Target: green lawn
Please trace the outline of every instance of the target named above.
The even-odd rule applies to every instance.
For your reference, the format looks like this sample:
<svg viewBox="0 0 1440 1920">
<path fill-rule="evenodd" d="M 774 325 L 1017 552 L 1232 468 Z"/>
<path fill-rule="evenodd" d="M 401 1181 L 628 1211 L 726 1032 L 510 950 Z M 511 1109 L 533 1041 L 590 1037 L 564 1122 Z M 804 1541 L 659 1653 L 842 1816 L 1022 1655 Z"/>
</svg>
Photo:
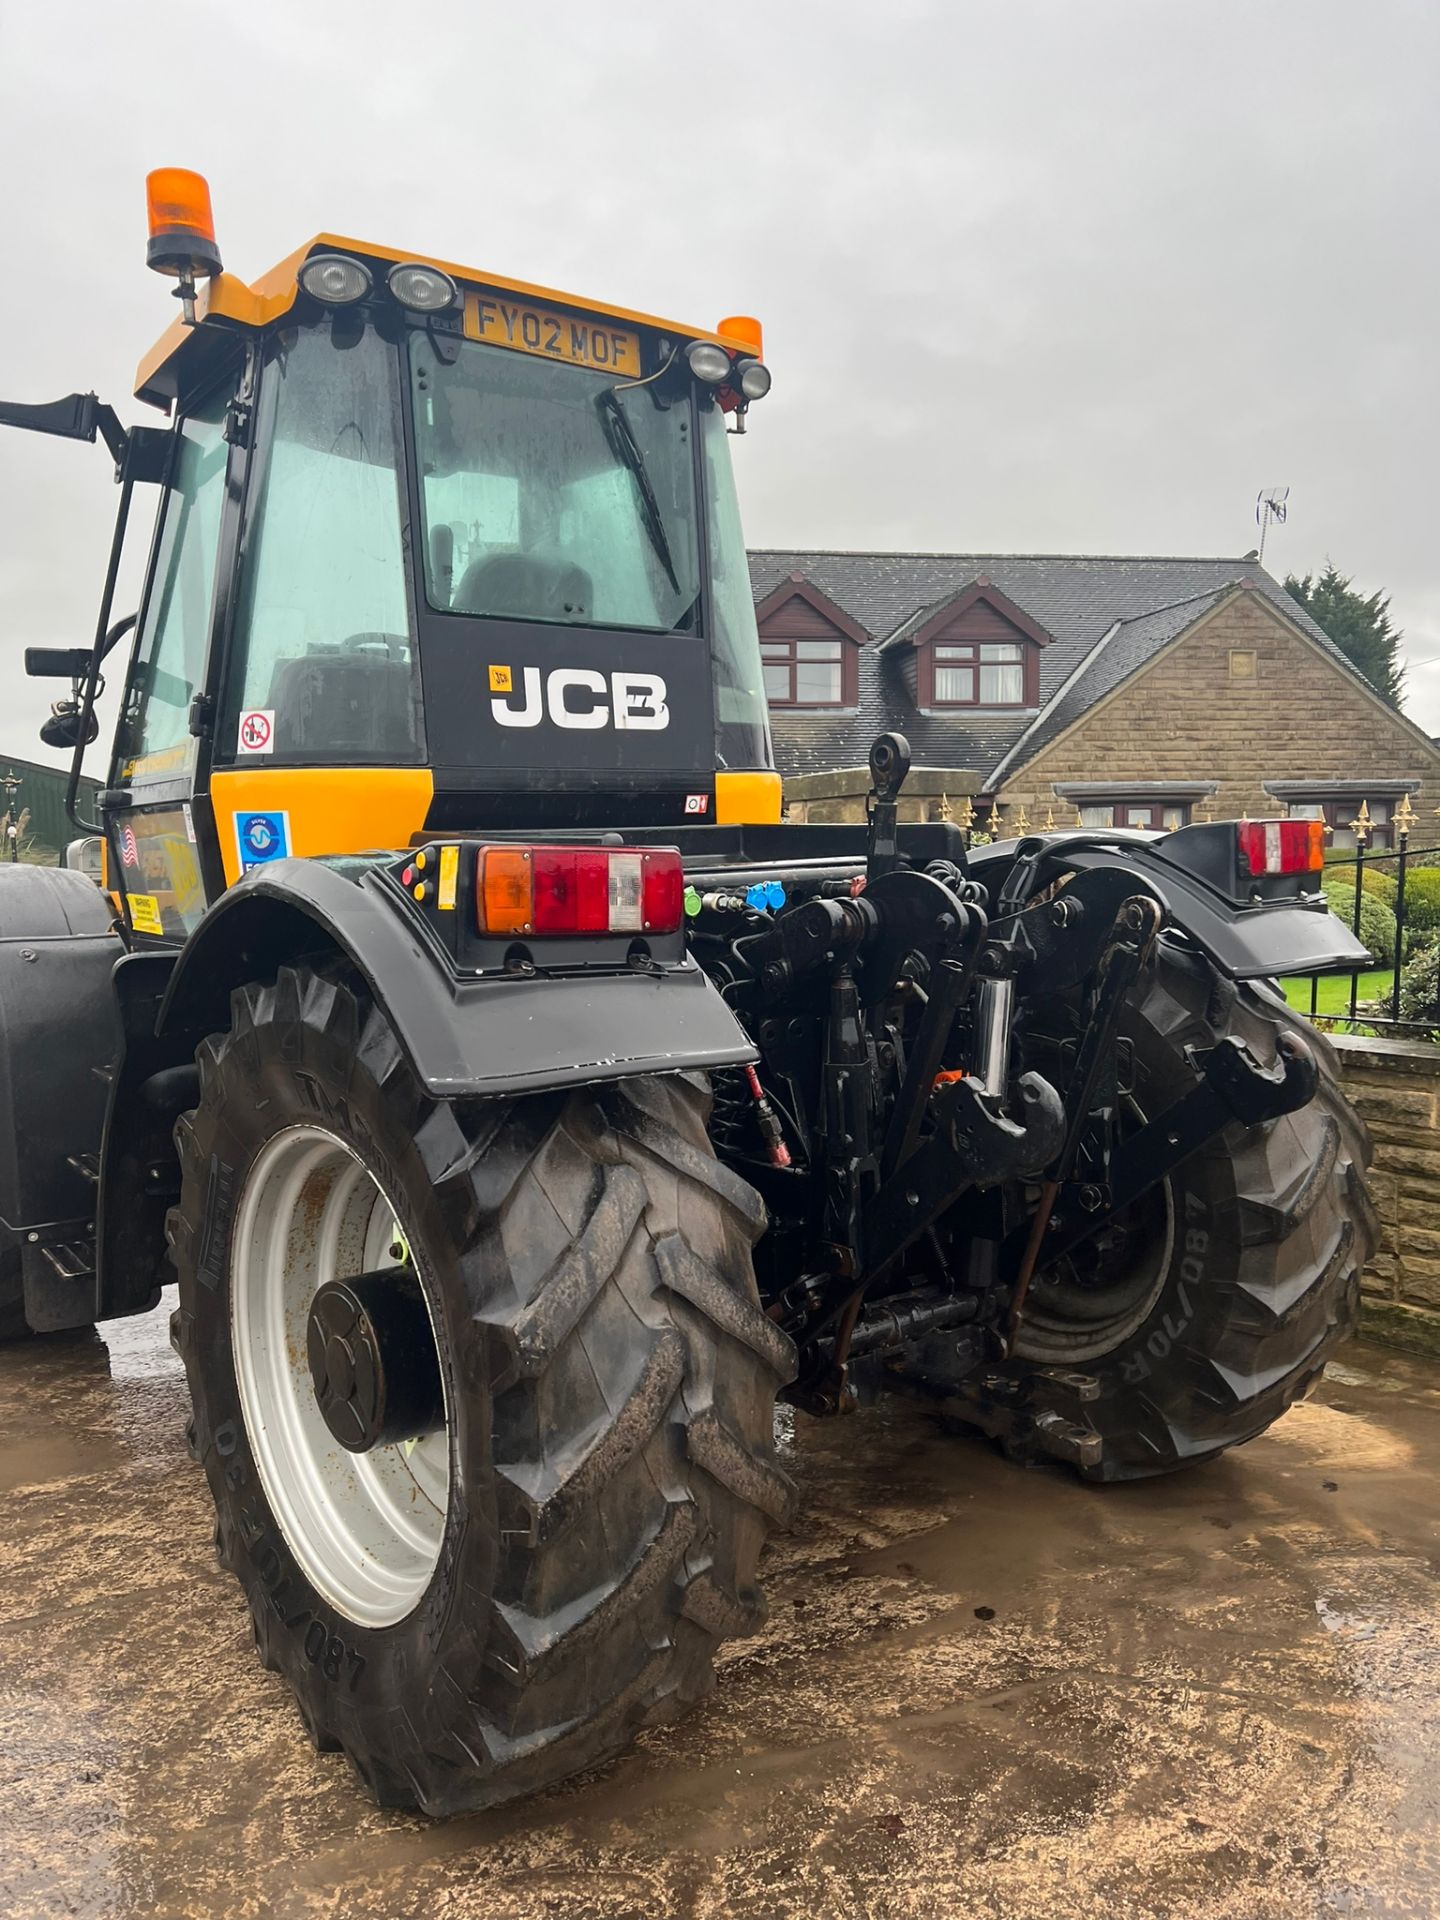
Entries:
<svg viewBox="0 0 1440 1920">
<path fill-rule="evenodd" d="M 1352 978 L 1348 975 L 1321 976 L 1315 984 L 1317 989 L 1316 1012 L 1322 1016 L 1348 1016 Z M 1393 984 L 1393 974 L 1389 969 L 1362 971 L 1358 978 L 1357 1001 L 1362 1003 L 1389 995 Z M 1308 1015 L 1310 1011 L 1312 982 L 1310 976 L 1291 976 L 1280 981 L 1289 1005 Z"/>
</svg>

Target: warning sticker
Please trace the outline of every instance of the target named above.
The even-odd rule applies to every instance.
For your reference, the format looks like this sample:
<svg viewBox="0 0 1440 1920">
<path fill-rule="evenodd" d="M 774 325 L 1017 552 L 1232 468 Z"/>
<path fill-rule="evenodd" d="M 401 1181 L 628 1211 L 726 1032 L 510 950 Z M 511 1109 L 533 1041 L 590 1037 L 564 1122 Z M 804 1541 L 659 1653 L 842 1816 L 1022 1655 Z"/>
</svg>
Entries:
<svg viewBox="0 0 1440 1920">
<path fill-rule="evenodd" d="M 704 793 L 685 795 L 684 812 L 688 815 L 703 815 L 708 812 L 710 795 Z"/>
<path fill-rule="evenodd" d="M 489 689 L 492 694 L 507 694 L 513 691 L 512 670 L 508 665 L 491 664 L 488 669 Z"/>
<path fill-rule="evenodd" d="M 268 754 L 273 749 L 275 710 L 253 709 L 241 712 L 237 735 L 237 752 L 246 755 Z"/>
<path fill-rule="evenodd" d="M 155 895 L 129 892 L 126 896 L 132 928 L 137 932 L 161 936 L 164 932 L 158 899 Z"/>
<path fill-rule="evenodd" d="M 234 817 L 240 865 L 242 871 L 287 857 L 290 852 L 290 834 L 288 812 L 278 811 L 236 813 Z"/>
</svg>

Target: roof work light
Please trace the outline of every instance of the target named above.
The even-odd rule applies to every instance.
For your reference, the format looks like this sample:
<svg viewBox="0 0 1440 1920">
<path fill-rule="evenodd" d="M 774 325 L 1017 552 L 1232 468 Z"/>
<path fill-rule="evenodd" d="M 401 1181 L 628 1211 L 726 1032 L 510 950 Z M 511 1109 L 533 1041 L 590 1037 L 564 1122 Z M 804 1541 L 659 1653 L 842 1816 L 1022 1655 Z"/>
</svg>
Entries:
<svg viewBox="0 0 1440 1920">
<path fill-rule="evenodd" d="M 157 168 L 146 175 L 148 229 L 147 264 L 151 269 L 177 280 L 176 296 L 181 299 L 186 323 L 194 325 L 195 277 L 212 277 L 222 270 L 208 185 L 203 176 L 182 168 Z"/>
<path fill-rule="evenodd" d="M 718 387 L 728 380 L 731 369 L 730 357 L 724 349 L 710 342 L 701 340 L 693 343 L 687 350 L 686 356 L 692 375 L 704 384 Z"/>
<path fill-rule="evenodd" d="M 372 288 L 372 275 L 363 264 L 345 255 L 317 254 L 305 263 L 298 276 L 301 289 L 328 306 L 344 306 L 353 304 L 365 298 Z"/>
</svg>

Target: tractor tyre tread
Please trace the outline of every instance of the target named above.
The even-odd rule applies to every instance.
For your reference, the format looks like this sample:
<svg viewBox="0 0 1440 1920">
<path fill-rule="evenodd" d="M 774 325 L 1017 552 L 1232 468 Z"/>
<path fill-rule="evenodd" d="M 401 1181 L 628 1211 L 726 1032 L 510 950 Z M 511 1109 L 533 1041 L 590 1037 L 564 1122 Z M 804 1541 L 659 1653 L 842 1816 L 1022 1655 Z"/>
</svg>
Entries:
<svg viewBox="0 0 1440 1920">
<path fill-rule="evenodd" d="M 1098 1459 L 1078 1469 L 1086 1479 L 1109 1481 L 1148 1477 L 1208 1460 L 1259 1435 L 1314 1386 L 1331 1354 L 1357 1325 L 1361 1272 L 1378 1239 L 1376 1216 L 1363 1179 L 1372 1154 L 1368 1130 L 1343 1093 L 1335 1048 L 1267 985 L 1223 982 L 1204 956 L 1162 945 L 1161 959 L 1138 988 L 1133 1008 L 1160 1067 L 1150 1089 L 1154 1111 L 1194 1083 L 1184 1049 L 1213 1046 L 1225 1033 L 1239 1036 L 1263 1061 L 1272 1058 L 1281 1031 L 1300 1035 L 1315 1057 L 1320 1077 L 1314 1099 L 1296 1112 L 1251 1128 L 1234 1123 L 1172 1174 L 1177 1241 L 1167 1284 L 1144 1324 L 1111 1355 L 1074 1364 L 1101 1381 L 1100 1399 L 1065 1407 L 1066 1417 L 1102 1437 Z M 1031 1371 L 1013 1360 L 1009 1372 Z"/>
<path fill-rule="evenodd" d="M 341 970 L 281 969 L 276 981 L 236 990 L 230 1031 L 200 1048 L 201 1105 L 177 1127 L 184 1182 L 172 1236 L 184 1312 L 196 1306 L 207 1239 L 205 1195 L 225 1109 L 287 1058 L 344 1094 L 381 1139 L 413 1145 L 445 1242 L 416 1245 L 427 1272 L 449 1263 L 441 1291 L 446 1317 L 465 1317 L 454 1351 L 491 1419 L 464 1526 L 493 1528 L 489 1579 L 456 1579 L 431 1672 L 417 1674 L 413 1657 L 374 1664 L 375 1685 L 364 1702 L 326 1688 L 286 1634 L 228 1509 L 222 1461 L 201 1447 L 220 1517 L 219 1552 L 247 1589 L 260 1657 L 289 1680 L 311 1739 L 322 1750 L 338 1744 L 379 1803 L 442 1815 L 478 1809 L 545 1786 L 612 1755 L 640 1728 L 675 1716 L 710 1690 L 715 1646 L 764 1618 L 755 1572 L 766 1532 L 792 1510 L 793 1489 L 772 1449 L 774 1393 L 794 1373 L 794 1349 L 760 1312 L 750 1252 L 765 1215 L 754 1190 L 715 1162 L 707 1132 L 710 1093 L 704 1078 L 675 1074 L 498 1102 L 436 1102 L 417 1080 L 381 1010 Z M 184 1350 L 202 1437 L 223 1417 L 193 1338 Z"/>
</svg>

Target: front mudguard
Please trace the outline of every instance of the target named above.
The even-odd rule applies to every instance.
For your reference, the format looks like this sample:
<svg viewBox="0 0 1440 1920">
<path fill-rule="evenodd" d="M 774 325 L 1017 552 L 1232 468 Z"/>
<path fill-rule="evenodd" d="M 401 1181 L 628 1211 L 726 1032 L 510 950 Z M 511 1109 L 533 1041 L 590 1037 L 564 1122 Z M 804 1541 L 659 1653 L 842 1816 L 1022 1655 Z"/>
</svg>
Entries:
<svg viewBox="0 0 1440 1920">
<path fill-rule="evenodd" d="M 517 976 L 461 977 L 451 970 L 372 869 L 346 872 L 318 861 L 289 859 L 258 868 L 227 892 L 205 917 L 180 956 L 160 1010 L 159 1031 L 199 1036 L 229 1027 L 229 993 L 248 980 L 271 978 L 280 966 L 333 953 L 352 963 L 389 1017 L 417 1075 L 436 1098 L 505 1097 L 647 1074 L 702 1070 L 753 1062 L 758 1053 L 708 978 L 691 960 L 642 973 L 622 968 Z"/>
<path fill-rule="evenodd" d="M 1105 870 L 1132 877 L 1132 891 L 1146 891 L 1161 904 L 1168 924 L 1180 928 L 1232 979 L 1243 980 L 1313 972 L 1347 970 L 1373 964 L 1369 952 L 1320 899 L 1240 905 L 1155 853 L 1160 839 L 1118 833 L 1101 844 L 1062 834 L 992 844 L 970 854 L 970 875 L 997 892 L 1023 846 L 1027 854 L 1048 837 L 1050 845 L 1041 852 L 1046 881 L 1067 872 L 1086 873 Z"/>
</svg>

